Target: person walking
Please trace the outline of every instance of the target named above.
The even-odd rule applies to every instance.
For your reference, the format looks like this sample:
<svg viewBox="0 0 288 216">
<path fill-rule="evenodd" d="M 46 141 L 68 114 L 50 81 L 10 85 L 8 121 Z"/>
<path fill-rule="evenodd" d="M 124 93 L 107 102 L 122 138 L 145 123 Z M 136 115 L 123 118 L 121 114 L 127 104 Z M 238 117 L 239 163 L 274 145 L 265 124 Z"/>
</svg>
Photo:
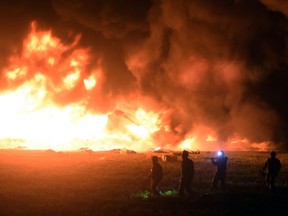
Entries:
<svg viewBox="0 0 288 216">
<path fill-rule="evenodd" d="M 223 152 L 222 150 L 217 152 L 217 158 L 211 158 L 212 163 L 215 167 L 216 165 L 216 171 L 212 180 L 212 187 L 213 189 L 217 188 L 218 184 L 219 180 L 220 181 L 222 190 L 225 190 L 226 185 L 225 181 L 226 177 L 226 171 L 228 158 L 229 157 L 225 156 L 224 151 Z"/>
<path fill-rule="evenodd" d="M 160 196 L 161 194 L 161 193 L 158 187 L 159 187 L 161 181 L 163 176 L 163 171 L 162 167 L 159 163 L 158 160 L 159 160 L 157 156 L 153 156 L 152 159 L 152 166 L 150 176 L 149 174 L 148 179 L 150 179 L 151 187 L 151 191 L 153 196 Z"/>
<path fill-rule="evenodd" d="M 185 190 L 189 195 L 192 195 L 191 184 L 193 179 L 194 173 L 194 164 L 192 160 L 190 159 L 189 158 L 189 152 L 185 150 L 182 153 L 182 164 L 181 162 L 182 173 L 179 187 L 178 191 L 180 199 L 181 198 L 183 198 L 185 194 Z"/>
<path fill-rule="evenodd" d="M 265 161 L 264 166 L 262 169 L 263 173 L 266 169 L 267 171 L 266 178 L 266 182 L 270 190 L 273 191 L 275 188 L 275 180 L 277 176 L 281 169 L 281 164 L 280 160 L 275 156 L 277 155 L 275 151 L 273 151 L 270 153 L 270 157 Z"/>
</svg>

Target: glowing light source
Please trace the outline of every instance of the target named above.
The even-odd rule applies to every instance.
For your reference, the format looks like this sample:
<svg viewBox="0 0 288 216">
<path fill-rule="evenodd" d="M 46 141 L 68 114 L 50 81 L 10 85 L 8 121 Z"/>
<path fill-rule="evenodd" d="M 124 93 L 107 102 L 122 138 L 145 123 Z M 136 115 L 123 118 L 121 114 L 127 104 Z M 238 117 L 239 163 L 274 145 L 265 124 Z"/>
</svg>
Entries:
<svg viewBox="0 0 288 216">
<path fill-rule="evenodd" d="M 191 149 L 195 148 L 195 142 L 196 138 L 195 137 L 192 137 L 185 139 L 180 145 L 179 147 L 182 149 Z"/>
<path fill-rule="evenodd" d="M 161 147 L 159 146 L 155 148 L 154 151 L 160 151 L 161 149 Z"/>
<path fill-rule="evenodd" d="M 223 151 L 218 151 L 217 154 L 218 157 L 220 157 L 224 156 Z"/>
<path fill-rule="evenodd" d="M 83 80 L 86 90 L 90 90 L 94 88 L 96 86 L 97 82 L 96 77 L 95 79 L 94 75 L 91 75 L 89 78 L 85 79 L 84 78 L 84 82 Z"/>
</svg>

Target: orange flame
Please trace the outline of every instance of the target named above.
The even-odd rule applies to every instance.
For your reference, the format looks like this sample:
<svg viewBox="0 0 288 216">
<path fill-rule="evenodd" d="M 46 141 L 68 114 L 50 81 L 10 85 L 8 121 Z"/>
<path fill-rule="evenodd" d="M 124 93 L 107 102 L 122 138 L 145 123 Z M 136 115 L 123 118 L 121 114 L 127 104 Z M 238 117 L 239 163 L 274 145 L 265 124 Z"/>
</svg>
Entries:
<svg viewBox="0 0 288 216">
<path fill-rule="evenodd" d="M 103 150 L 119 148 L 129 148 L 140 151 L 161 146 L 176 147 L 182 149 L 217 149 L 217 137 L 212 129 L 202 126 L 196 126 L 184 137 L 178 138 L 176 133 L 181 133 L 181 127 L 172 129 L 167 120 L 169 113 L 165 108 L 155 109 L 158 111 L 146 110 L 140 105 L 129 102 L 130 107 L 128 110 L 126 103 L 121 109 L 114 108 L 106 113 L 95 113 L 87 106 L 91 95 L 101 95 L 102 76 L 101 59 L 92 59 L 99 64 L 90 71 L 87 71 L 87 66 L 91 60 L 89 49 L 78 48 L 79 36 L 75 37 L 71 44 L 64 45 L 59 38 L 53 36 L 51 31 L 38 31 L 34 21 L 31 25 L 31 31 L 23 43 L 22 53 L 9 58 L 9 67 L 3 69 L 2 73 L 4 76 L 7 88 L 0 93 L 0 148 L 13 148 L 20 146 L 31 149 L 75 150 L 83 148 L 88 148 L 94 150 Z M 260 147 L 265 149 L 265 143 Z M 120 107 L 121 102 L 116 106 Z"/>
</svg>

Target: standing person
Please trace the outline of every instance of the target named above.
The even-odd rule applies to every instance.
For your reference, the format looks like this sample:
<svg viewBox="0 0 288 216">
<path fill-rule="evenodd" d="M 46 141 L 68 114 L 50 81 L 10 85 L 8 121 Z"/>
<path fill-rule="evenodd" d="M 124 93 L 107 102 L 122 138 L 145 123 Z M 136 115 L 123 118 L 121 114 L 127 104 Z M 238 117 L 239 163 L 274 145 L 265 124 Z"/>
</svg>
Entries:
<svg viewBox="0 0 288 216">
<path fill-rule="evenodd" d="M 160 196 L 161 194 L 160 190 L 158 188 L 162 179 L 163 175 L 163 172 L 162 167 L 159 163 L 158 161 L 158 157 L 157 156 L 153 156 L 152 159 L 152 165 L 151 172 L 148 178 L 149 180 L 150 178 L 151 186 L 151 191 L 153 196 Z"/>
<path fill-rule="evenodd" d="M 192 160 L 190 159 L 189 158 L 189 152 L 185 150 L 182 153 L 182 174 L 179 187 L 179 190 L 178 190 L 180 198 L 182 198 L 184 197 L 184 193 L 185 191 L 189 194 L 191 195 L 192 194 L 191 185 L 194 174 L 194 164 Z"/>
<path fill-rule="evenodd" d="M 270 156 L 265 162 L 264 166 L 262 170 L 267 170 L 266 181 L 268 186 L 270 190 L 274 190 L 275 188 L 275 179 L 279 172 L 281 168 L 281 163 L 279 159 L 277 158 L 276 157 L 276 152 L 274 151 L 273 150 L 270 154 Z"/>
<path fill-rule="evenodd" d="M 212 181 L 212 187 L 213 189 L 217 188 L 218 183 L 219 181 L 221 182 L 221 186 L 222 190 L 225 190 L 225 185 L 226 173 L 226 169 L 227 165 L 228 157 L 225 156 L 224 151 L 223 152 L 222 150 L 217 152 L 218 157 L 216 158 L 211 158 L 212 163 L 215 167 L 216 165 L 216 171 Z"/>
</svg>

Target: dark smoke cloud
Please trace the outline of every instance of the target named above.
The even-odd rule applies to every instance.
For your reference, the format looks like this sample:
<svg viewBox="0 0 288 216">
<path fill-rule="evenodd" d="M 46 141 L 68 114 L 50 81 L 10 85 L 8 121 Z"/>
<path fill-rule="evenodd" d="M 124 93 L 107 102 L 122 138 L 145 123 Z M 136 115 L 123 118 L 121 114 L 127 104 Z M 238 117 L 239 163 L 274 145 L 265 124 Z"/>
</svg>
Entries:
<svg viewBox="0 0 288 216">
<path fill-rule="evenodd" d="M 102 57 L 105 76 L 103 87 L 103 99 L 119 97 L 133 91 L 141 95 L 150 97 L 170 110 L 170 128 L 180 140 L 196 125 L 203 124 L 217 130 L 220 140 L 224 141 L 237 134 L 248 139 L 252 142 L 272 141 L 280 148 L 287 149 L 288 105 L 286 97 L 288 76 L 287 55 L 288 7 L 286 1 L 254 0 L 190 0 L 144 0 L 140 1 L 128 0 L 73 0 L 69 1 L 61 0 L 45 1 L 32 1 L 29 7 L 21 1 L 14 1 L 21 4 L 7 3 L 3 10 L 1 22 L 2 35 L 0 41 L 8 41 L 10 45 L 16 37 L 18 42 L 32 18 L 52 27 L 60 36 L 71 30 L 82 33 L 82 45 L 90 47 L 93 54 Z M 7 55 L 10 50 L 6 43 L 1 42 L 2 55 Z M 17 28 L 21 36 L 9 37 Z M 9 22 L 8 28 L 3 27 Z"/>
<path fill-rule="evenodd" d="M 29 26 L 32 20 L 36 19 L 40 21 L 42 26 L 50 26 L 54 24 L 57 19 L 57 15 L 54 11 L 53 7 L 50 1 L 45 1 L 29 0 L 25 1 L 17 0 L 13 0 L 11 1 L 1 1 L 0 6 L 0 26 L 1 32 L 0 36 L 1 40 L 0 41 L 0 66 L 3 66 L 6 62 L 5 56 L 6 56 L 12 52 L 14 52 L 21 47 L 23 38 L 27 34 L 29 30 Z"/>
<path fill-rule="evenodd" d="M 286 15 L 287 17 L 288 15 L 288 2 L 284 0 L 262 0 L 260 1 L 268 7 L 266 8 L 276 11 L 278 11 Z"/>
<path fill-rule="evenodd" d="M 53 3 L 55 10 L 62 18 L 65 21 L 76 23 L 80 26 L 81 32 L 86 33 L 83 36 L 83 41 L 87 43 L 88 46 L 95 45 L 94 48 L 95 53 L 99 53 L 103 58 L 103 63 L 105 75 L 105 84 L 103 90 L 103 94 L 115 96 L 127 93 L 132 91 L 135 89 L 136 81 L 134 76 L 129 70 L 125 61 L 126 55 L 126 49 L 125 45 L 136 46 L 138 42 L 142 40 L 148 33 L 148 28 L 147 15 L 151 6 L 151 2 L 148 0 L 139 1 L 129 0 L 100 0 L 96 1 L 86 0 L 81 1 L 75 0 L 70 1 L 60 0 L 55 0 Z"/>
<path fill-rule="evenodd" d="M 145 23 L 147 17 L 147 13 L 152 3 L 148 0 L 137 1 L 131 0 L 100 0 L 96 1 L 86 0 L 78 1 L 80 0 L 73 0 L 69 1 L 63 0 L 54 0 L 54 5 L 57 12 L 65 19 L 70 19 L 74 20 L 87 27 L 99 32 L 103 33 L 106 37 L 111 38 L 117 38 L 124 37 L 128 34 L 135 31 L 145 31 L 147 28 L 147 23 Z"/>
<path fill-rule="evenodd" d="M 220 137 L 224 141 L 235 132 L 253 142 L 259 142 L 271 140 L 282 144 L 286 142 L 287 114 L 282 110 L 288 108 L 285 99 L 287 76 L 286 63 L 287 18 L 282 14 L 270 11 L 258 1 L 218 1 L 197 1 L 161 1 L 150 10 L 150 38 L 144 42 L 146 50 L 139 50 L 149 59 L 145 68 L 139 68 L 141 75 L 140 80 L 143 92 L 154 96 L 159 100 L 174 108 L 174 125 L 183 125 L 184 131 L 189 131 L 196 124 L 203 123 L 217 129 Z"/>
</svg>

